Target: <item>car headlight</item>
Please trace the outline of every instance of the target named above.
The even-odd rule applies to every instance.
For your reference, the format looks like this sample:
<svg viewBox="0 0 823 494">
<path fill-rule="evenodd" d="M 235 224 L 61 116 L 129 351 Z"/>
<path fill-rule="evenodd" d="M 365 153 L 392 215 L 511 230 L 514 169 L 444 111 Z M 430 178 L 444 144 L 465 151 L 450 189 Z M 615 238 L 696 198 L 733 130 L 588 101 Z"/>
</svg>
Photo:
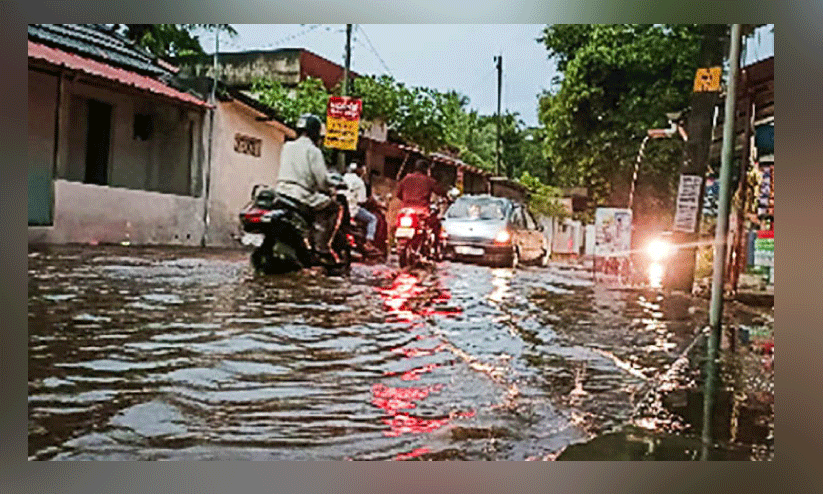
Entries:
<svg viewBox="0 0 823 494">
<path fill-rule="evenodd" d="M 509 231 L 504 229 L 504 230 L 499 231 L 496 235 L 494 240 L 498 243 L 506 243 L 510 241 L 511 237 L 511 235 Z"/>
</svg>

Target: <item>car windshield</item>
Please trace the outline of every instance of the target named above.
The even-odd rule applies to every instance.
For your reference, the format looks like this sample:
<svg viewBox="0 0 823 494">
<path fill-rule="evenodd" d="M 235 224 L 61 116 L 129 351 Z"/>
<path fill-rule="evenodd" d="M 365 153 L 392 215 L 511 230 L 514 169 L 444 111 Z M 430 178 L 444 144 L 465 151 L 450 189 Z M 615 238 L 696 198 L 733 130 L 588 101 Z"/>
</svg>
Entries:
<svg viewBox="0 0 823 494">
<path fill-rule="evenodd" d="M 496 199 L 466 199 L 459 200 L 452 205 L 447 212 L 446 218 L 463 219 L 498 220 L 504 219 L 505 205 L 504 201 Z"/>
</svg>

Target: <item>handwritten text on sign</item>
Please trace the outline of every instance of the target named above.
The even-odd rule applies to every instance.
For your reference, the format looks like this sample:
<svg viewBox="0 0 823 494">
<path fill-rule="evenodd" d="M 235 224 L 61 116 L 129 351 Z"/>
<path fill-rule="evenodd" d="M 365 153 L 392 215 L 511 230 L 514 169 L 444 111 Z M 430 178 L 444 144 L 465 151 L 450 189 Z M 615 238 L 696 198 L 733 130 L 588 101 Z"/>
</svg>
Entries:
<svg viewBox="0 0 823 494">
<path fill-rule="evenodd" d="M 345 150 L 355 150 L 357 145 L 359 126 L 359 122 L 362 109 L 362 101 L 358 99 L 354 99 L 346 97 L 330 97 L 327 109 L 327 121 L 326 125 L 327 129 L 324 145 L 329 148 L 333 148 Z"/>
<path fill-rule="evenodd" d="M 239 153 L 246 154 L 256 157 L 260 157 L 262 148 L 262 140 L 257 138 L 243 135 L 239 133 L 235 135 L 235 141 L 234 150 Z"/>
<path fill-rule="evenodd" d="M 694 175 L 681 175 L 680 179 L 674 224 L 675 231 L 690 232 L 694 232 L 696 228 L 700 191 L 702 184 L 702 177 Z"/>
</svg>

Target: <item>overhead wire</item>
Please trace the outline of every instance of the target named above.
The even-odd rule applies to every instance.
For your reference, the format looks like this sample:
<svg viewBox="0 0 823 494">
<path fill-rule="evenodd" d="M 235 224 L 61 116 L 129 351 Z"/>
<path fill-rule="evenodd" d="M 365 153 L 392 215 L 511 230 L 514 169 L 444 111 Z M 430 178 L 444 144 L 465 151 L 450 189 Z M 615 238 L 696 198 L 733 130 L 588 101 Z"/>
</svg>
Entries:
<svg viewBox="0 0 823 494">
<path fill-rule="evenodd" d="M 368 35 L 362 27 L 361 25 L 357 24 L 356 27 L 359 32 L 363 34 L 369 46 L 368 47 L 373 54 L 377 57 L 383 67 L 390 76 L 394 77 L 391 71 L 383 59 L 378 53 L 376 49 L 370 39 Z"/>
</svg>

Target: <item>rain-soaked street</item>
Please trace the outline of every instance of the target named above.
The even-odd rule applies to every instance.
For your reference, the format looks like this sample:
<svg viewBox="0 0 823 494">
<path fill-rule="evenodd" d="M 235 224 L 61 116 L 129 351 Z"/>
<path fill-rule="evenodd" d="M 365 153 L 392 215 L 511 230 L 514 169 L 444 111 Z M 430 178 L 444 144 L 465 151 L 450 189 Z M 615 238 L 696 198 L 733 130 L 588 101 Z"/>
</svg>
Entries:
<svg viewBox="0 0 823 494">
<path fill-rule="evenodd" d="M 445 262 L 433 269 L 402 273 L 392 266 L 355 264 L 349 278 L 328 278 L 309 272 L 271 278 L 254 274 L 244 251 L 117 247 L 51 247 L 29 251 L 29 459 L 141 459 L 253 459 L 330 460 L 453 459 L 525 460 L 551 458 L 572 443 L 580 443 L 633 421 L 638 402 L 692 343 L 707 318 L 705 304 L 591 284 L 591 273 L 570 266 L 526 267 L 514 270 Z"/>
</svg>

